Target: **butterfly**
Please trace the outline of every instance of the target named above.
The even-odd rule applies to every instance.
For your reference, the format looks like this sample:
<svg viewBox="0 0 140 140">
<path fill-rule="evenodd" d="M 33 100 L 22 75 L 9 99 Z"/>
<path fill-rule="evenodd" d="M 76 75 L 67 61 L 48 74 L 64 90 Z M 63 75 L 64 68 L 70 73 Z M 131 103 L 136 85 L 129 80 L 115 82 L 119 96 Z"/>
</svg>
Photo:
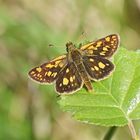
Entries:
<svg viewBox="0 0 140 140">
<path fill-rule="evenodd" d="M 115 34 L 111 34 L 103 38 L 87 43 L 89 44 L 81 45 L 80 48 L 76 48 L 74 44 L 71 42 L 67 43 L 66 46 L 67 54 L 58 57 L 52 60 L 34 68 L 30 70 L 28 74 L 30 78 L 40 83 L 49 84 L 55 82 L 56 91 L 59 95 L 68 94 L 72 94 L 77 91 L 79 90 L 85 85 L 88 91 L 92 91 L 93 87 L 92 88 L 91 80 L 96 81 L 101 80 L 107 77 L 112 73 L 114 69 L 114 65 L 109 59 L 116 51 L 119 46 L 120 38 L 119 40 L 119 35 Z"/>
</svg>

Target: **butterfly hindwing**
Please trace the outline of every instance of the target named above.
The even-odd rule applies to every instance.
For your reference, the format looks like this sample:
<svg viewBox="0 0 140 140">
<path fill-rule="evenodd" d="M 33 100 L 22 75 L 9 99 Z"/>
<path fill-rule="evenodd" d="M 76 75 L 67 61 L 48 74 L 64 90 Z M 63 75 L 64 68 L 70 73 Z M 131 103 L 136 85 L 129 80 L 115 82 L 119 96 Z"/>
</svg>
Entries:
<svg viewBox="0 0 140 140">
<path fill-rule="evenodd" d="M 108 58 L 112 56 L 117 49 L 119 45 L 119 36 L 116 34 L 113 34 L 109 35 L 104 38 L 102 38 L 98 40 L 82 46 L 81 47 L 80 49 L 86 54 L 84 55 L 94 55 L 103 57 Z"/>
<path fill-rule="evenodd" d="M 59 73 L 64 66 L 65 66 L 67 62 L 66 55 L 62 55 L 64 56 L 61 56 L 57 58 L 52 60 L 52 61 L 45 63 L 38 67 L 36 67 L 29 71 L 29 76 L 34 80 L 41 83 L 51 83 L 55 81 L 59 75 Z"/>
<path fill-rule="evenodd" d="M 87 72 L 91 78 L 91 79 L 96 81 L 97 80 L 103 79 L 105 78 L 113 71 L 114 67 L 113 63 L 106 59 L 98 56 L 84 56 L 83 58 L 83 62 Z"/>
<path fill-rule="evenodd" d="M 78 71 L 77 71 L 76 67 L 73 62 L 69 62 L 71 63 L 68 63 L 65 67 L 59 74 L 59 76 L 57 80 L 56 81 L 56 91 L 59 93 L 64 93 L 62 94 L 69 93 L 71 92 L 72 93 L 81 88 L 83 84 L 81 83 L 83 83 Z"/>
</svg>

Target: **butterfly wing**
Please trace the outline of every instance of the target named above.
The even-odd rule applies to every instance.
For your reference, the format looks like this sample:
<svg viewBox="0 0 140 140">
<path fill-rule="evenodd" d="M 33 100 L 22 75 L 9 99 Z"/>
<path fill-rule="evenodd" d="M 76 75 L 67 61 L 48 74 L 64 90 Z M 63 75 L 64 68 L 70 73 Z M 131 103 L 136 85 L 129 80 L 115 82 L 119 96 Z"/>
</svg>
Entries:
<svg viewBox="0 0 140 140">
<path fill-rule="evenodd" d="M 52 61 L 45 63 L 38 67 L 36 67 L 29 71 L 29 73 L 28 73 L 30 78 L 38 82 L 43 83 L 50 83 L 54 82 L 57 78 L 59 73 L 63 68 L 66 65 L 67 61 L 66 55 L 62 55 L 64 56 L 61 56 L 57 58 L 52 60 Z"/>
<path fill-rule="evenodd" d="M 83 59 L 84 67 L 85 65 L 86 70 L 91 78 L 91 79 L 96 81 L 97 80 L 104 79 L 106 77 L 113 71 L 114 67 L 113 63 L 106 59 L 102 57 L 96 56 L 84 56 Z"/>
<path fill-rule="evenodd" d="M 65 67 L 59 74 L 59 76 L 57 80 L 56 81 L 56 91 L 61 94 L 61 93 L 63 94 L 70 93 L 68 92 L 72 93 L 81 88 L 83 84 L 82 80 L 77 70 L 75 65 L 71 62 L 72 63 L 68 63 Z"/>
<path fill-rule="evenodd" d="M 82 46 L 81 47 L 80 49 L 87 55 L 94 55 L 103 57 L 108 58 L 112 56 L 117 49 L 119 45 L 119 36 L 116 34 L 112 34 L 108 36 L 107 36 L 104 38 L 102 38 L 98 40 Z"/>
</svg>

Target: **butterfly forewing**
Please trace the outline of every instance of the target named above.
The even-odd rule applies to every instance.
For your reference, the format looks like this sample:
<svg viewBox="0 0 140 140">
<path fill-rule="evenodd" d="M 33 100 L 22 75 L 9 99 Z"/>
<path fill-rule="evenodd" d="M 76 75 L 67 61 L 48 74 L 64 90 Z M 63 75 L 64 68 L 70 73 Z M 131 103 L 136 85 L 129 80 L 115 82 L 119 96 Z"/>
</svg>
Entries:
<svg viewBox="0 0 140 140">
<path fill-rule="evenodd" d="M 38 67 L 33 68 L 30 72 L 29 70 L 29 76 L 34 80 L 41 83 L 51 83 L 55 81 L 59 75 L 59 73 L 64 66 L 65 66 L 67 62 L 66 55 L 62 55 L 64 56 L 61 56 L 49 62 L 45 63 Z"/>
<path fill-rule="evenodd" d="M 106 59 L 98 56 L 87 56 L 83 57 L 83 62 L 86 69 L 86 70 L 91 78 L 91 79 L 96 81 L 97 80 L 103 79 L 105 78 L 113 71 L 114 67 L 113 63 Z"/>
<path fill-rule="evenodd" d="M 77 70 L 75 65 L 71 62 L 72 63 L 68 63 L 66 67 L 59 73 L 59 76 L 57 80 L 56 81 L 56 91 L 59 93 L 67 93 L 71 92 L 72 93 L 81 88 L 82 86 L 82 80 L 80 76 L 78 71 Z"/>
<path fill-rule="evenodd" d="M 94 55 L 103 57 L 108 58 L 112 56 L 117 49 L 119 44 L 119 36 L 117 34 L 113 34 L 108 36 L 107 36 L 104 38 L 102 38 L 98 40 L 85 45 L 80 48 L 85 54 L 86 55 Z"/>
</svg>

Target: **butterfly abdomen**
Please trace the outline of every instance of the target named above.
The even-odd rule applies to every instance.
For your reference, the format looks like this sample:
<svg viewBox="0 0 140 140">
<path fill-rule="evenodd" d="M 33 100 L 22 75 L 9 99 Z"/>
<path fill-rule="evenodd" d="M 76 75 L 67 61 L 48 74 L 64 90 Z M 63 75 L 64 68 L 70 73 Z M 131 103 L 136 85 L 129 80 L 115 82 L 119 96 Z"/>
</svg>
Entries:
<svg viewBox="0 0 140 140">
<path fill-rule="evenodd" d="M 91 91 L 93 89 L 91 83 L 91 82 L 87 73 L 84 65 L 83 66 L 83 62 L 82 62 L 78 64 L 77 67 L 77 68 L 84 83 L 88 90 L 89 91 Z"/>
</svg>

